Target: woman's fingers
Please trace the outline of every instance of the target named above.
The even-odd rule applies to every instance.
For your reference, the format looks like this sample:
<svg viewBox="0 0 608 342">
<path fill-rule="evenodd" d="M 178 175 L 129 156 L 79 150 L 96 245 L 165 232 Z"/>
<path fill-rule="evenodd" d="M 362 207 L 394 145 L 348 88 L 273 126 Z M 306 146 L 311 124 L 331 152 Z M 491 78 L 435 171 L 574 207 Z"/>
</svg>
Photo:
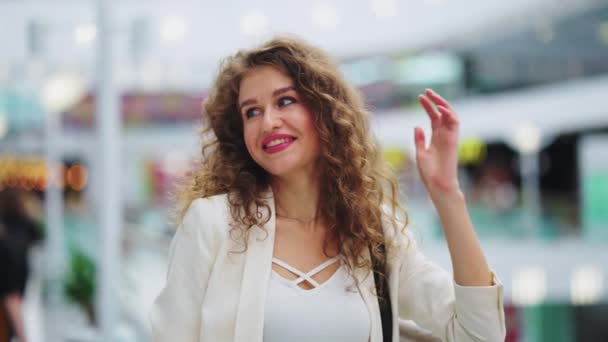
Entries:
<svg viewBox="0 0 608 342">
<path fill-rule="evenodd" d="M 440 105 L 445 107 L 452 110 L 451 106 L 447 100 L 446 100 L 437 93 L 428 87 L 425 91 L 425 93 L 436 105 Z"/>
<path fill-rule="evenodd" d="M 437 108 L 438 110 L 441 114 L 441 122 L 447 127 L 451 129 L 453 129 L 457 127 L 459 123 L 458 117 L 457 116 L 451 108 L 447 108 L 442 105 L 438 105 Z"/>
<path fill-rule="evenodd" d="M 415 127 L 414 130 L 414 137 L 417 157 L 421 155 L 425 150 L 425 138 L 424 131 L 419 127 Z"/>
<path fill-rule="evenodd" d="M 426 96 L 420 94 L 419 99 L 419 100 L 421 104 L 427 113 L 430 119 L 431 123 L 431 127 L 434 129 L 438 127 L 441 123 L 441 114 L 436 110 L 431 102 Z"/>
<path fill-rule="evenodd" d="M 419 98 L 421 105 L 423 106 L 429 117 L 431 122 L 431 126 L 433 130 L 433 134 L 439 128 L 443 125 L 451 129 L 452 129 L 458 126 L 459 121 L 457 116 L 454 112 L 451 107 L 442 105 L 441 104 L 435 105 L 424 95 L 420 95 Z"/>
</svg>

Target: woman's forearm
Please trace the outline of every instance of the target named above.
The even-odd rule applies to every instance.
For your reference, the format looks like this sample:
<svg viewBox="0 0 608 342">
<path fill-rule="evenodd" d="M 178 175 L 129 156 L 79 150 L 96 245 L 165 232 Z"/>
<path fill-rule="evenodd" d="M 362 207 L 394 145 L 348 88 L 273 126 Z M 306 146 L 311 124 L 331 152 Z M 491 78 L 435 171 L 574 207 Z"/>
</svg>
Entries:
<svg viewBox="0 0 608 342">
<path fill-rule="evenodd" d="M 472 223 L 468 212 L 464 195 L 461 191 L 451 191 L 453 192 L 431 195 L 431 196 L 439 217 L 447 242 L 452 262 L 454 281 L 461 286 L 488 286 L 492 285 L 492 275 Z"/>
</svg>

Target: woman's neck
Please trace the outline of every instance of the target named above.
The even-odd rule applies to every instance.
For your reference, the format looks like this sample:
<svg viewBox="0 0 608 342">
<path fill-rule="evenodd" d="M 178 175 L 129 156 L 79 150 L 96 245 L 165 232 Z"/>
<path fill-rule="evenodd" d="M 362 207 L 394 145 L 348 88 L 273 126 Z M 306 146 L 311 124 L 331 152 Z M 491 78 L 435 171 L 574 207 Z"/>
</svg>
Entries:
<svg viewBox="0 0 608 342">
<path fill-rule="evenodd" d="M 277 215 L 303 222 L 310 221 L 316 219 L 318 214 L 320 186 L 318 177 L 292 177 L 290 178 L 278 178 L 273 181 L 272 188 L 274 193 L 275 203 Z"/>
</svg>

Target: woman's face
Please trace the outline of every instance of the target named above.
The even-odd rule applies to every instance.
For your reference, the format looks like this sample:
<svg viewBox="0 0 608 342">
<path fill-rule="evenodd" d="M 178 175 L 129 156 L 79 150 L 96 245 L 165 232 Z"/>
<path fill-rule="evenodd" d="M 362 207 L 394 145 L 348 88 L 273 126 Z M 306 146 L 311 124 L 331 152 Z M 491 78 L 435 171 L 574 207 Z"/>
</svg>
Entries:
<svg viewBox="0 0 608 342">
<path fill-rule="evenodd" d="M 320 151 L 318 134 L 314 124 L 313 115 L 295 90 L 293 80 L 278 68 L 271 66 L 261 66 L 253 69 L 245 74 L 240 83 L 238 103 L 240 114 L 243 121 L 243 128 L 244 140 L 249 153 L 256 163 L 272 175 L 278 177 L 290 175 L 301 171 L 308 172 L 315 172 Z"/>
</svg>

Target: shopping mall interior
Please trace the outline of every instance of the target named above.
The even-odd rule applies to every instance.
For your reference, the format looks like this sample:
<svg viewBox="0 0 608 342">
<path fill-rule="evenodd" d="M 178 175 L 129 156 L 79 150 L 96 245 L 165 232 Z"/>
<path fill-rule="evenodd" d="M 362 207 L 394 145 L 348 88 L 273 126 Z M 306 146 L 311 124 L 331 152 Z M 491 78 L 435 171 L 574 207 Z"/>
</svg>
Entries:
<svg viewBox="0 0 608 342">
<path fill-rule="evenodd" d="M 460 116 L 459 176 L 470 214 L 489 263 L 504 285 L 507 338 L 509 342 L 608 342 L 608 35 L 608 0 L 425 0 L 227 1 L 162 0 L 0 0 L 0 206 L 18 200 L 34 226 L 27 252 L 29 274 L 23 297 L 24 326 L 29 341 L 152 341 L 148 312 L 165 281 L 169 245 L 176 229 L 173 219 L 175 185 L 200 156 L 203 104 L 223 57 L 277 35 L 296 35 L 326 50 L 338 62 L 345 79 L 363 95 L 370 111 L 373 131 L 386 159 L 398 177 L 410 219 L 409 227 L 419 239 L 422 252 L 447 270 L 451 270 L 450 257 L 440 223 L 416 168 L 413 126 L 430 127 L 416 96 L 431 87 L 450 101 Z"/>
</svg>

